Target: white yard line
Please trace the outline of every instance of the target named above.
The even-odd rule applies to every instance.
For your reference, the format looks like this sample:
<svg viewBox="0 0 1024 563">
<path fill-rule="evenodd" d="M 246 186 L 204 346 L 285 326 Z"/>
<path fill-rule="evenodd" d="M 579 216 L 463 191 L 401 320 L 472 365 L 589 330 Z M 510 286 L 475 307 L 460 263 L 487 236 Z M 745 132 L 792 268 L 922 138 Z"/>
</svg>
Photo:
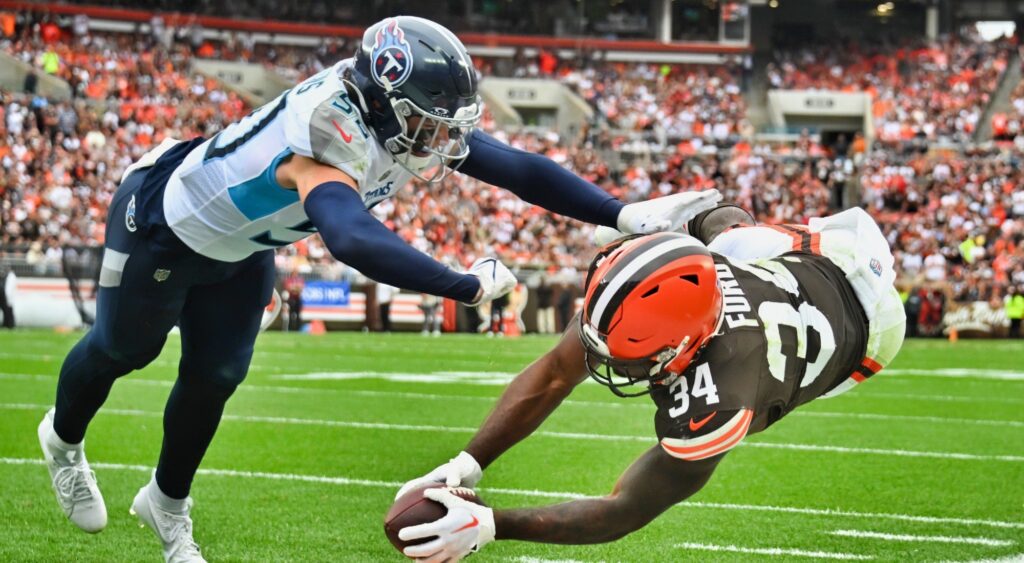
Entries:
<svg viewBox="0 0 1024 563">
<path fill-rule="evenodd" d="M 1004 420 L 952 418 L 932 416 L 908 415 L 894 415 L 852 412 L 802 411 L 798 410 L 787 416 L 851 419 L 908 422 L 918 422 L 944 424 L 969 424 L 1001 427 L 1024 428 L 1024 421 Z"/>
<path fill-rule="evenodd" d="M 1024 372 L 1008 370 L 965 368 L 955 368 L 921 369 L 917 368 L 895 369 L 887 368 L 880 373 L 884 376 L 919 376 L 953 378 L 973 378 L 1012 381 L 1024 381 Z"/>
<path fill-rule="evenodd" d="M 855 390 L 843 394 L 837 397 L 829 399 L 830 401 L 844 398 L 851 399 L 894 399 L 924 401 L 978 403 L 994 403 L 1024 405 L 1024 399 L 1009 397 L 976 397 L 956 395 L 923 394 L 913 393 L 894 393 Z"/>
<path fill-rule="evenodd" d="M 980 545 L 994 547 L 1003 547 L 1014 545 L 1014 541 L 981 537 L 974 537 L 923 535 L 893 534 L 867 531 L 840 529 L 828 533 L 831 535 L 845 537 L 883 540 L 887 541 L 918 542 L 950 543 L 955 544 Z"/>
<path fill-rule="evenodd" d="M 478 396 L 392 391 L 385 391 L 264 385 L 258 384 L 243 384 L 237 389 L 244 391 L 275 392 L 293 394 L 322 394 L 326 393 L 359 396 L 389 398 L 404 398 L 422 400 L 460 401 L 482 402 L 493 404 L 497 401 L 497 396 Z M 852 412 L 835 412 L 799 410 L 787 416 L 869 420 L 950 424 L 967 424 L 1014 428 L 1024 428 L 1024 421 L 1007 420 L 953 418 L 930 416 L 898 415 Z M 590 408 L 635 409 L 650 412 L 656 407 L 648 401 L 614 401 L 616 402 L 566 399 L 562 405 Z M 0 379 L 29 380 L 55 382 L 56 376 L 15 373 L 0 373 Z M 165 387 L 173 387 L 173 381 L 127 377 L 118 381 L 138 384 Z"/>
<path fill-rule="evenodd" d="M 934 524 L 947 524 L 967 526 L 986 526 L 998 528 L 1017 529 L 1024 529 L 1024 522 L 1014 522 L 952 517 L 941 517 L 888 513 L 875 513 L 851 511 L 836 509 L 827 509 L 804 507 L 791 507 L 764 505 L 756 505 L 729 503 L 699 502 L 687 502 L 678 506 L 695 506 L 713 508 L 802 514 L 820 516 L 846 518 L 865 518 L 873 520 L 890 520 Z"/>
<path fill-rule="evenodd" d="M 754 448 L 889 456 L 976 461 L 1024 462 L 1024 456 L 971 454 L 954 452 L 940 452 L 894 449 L 859 448 L 825 445 L 766 442 L 740 442 L 740 446 Z M 352 421 L 224 414 L 223 420 L 246 422 L 381 430 L 473 434 L 478 430 L 474 427 L 401 424 L 378 422 Z M 536 431 L 533 436 L 561 439 L 618 442 L 656 443 L 654 436 L 601 434 L 547 431 Z M 162 417 L 163 412 L 125 409 L 104 408 L 101 413 L 112 415 Z M 45 411 L 50 406 L 43 404 L 5 403 L 0 405 L 0 409 L 11 410 L 32 410 Z"/>
<path fill-rule="evenodd" d="M 674 548 L 693 550 L 763 555 L 770 556 L 801 557 L 844 560 L 872 560 L 873 556 L 844 553 L 828 552 L 781 548 L 752 548 L 729 545 L 721 545 L 685 542 L 687 543 L 674 544 Z"/>
<path fill-rule="evenodd" d="M 870 513 L 831 509 L 705 502 L 692 502 L 686 501 L 675 506 L 681 509 L 697 508 L 753 512 L 770 512 L 844 518 L 866 518 L 874 521 L 887 520 L 1017 529 L 1024 529 L 1024 522 L 1018 522 L 952 517 L 943 517 L 890 513 Z M 395 481 L 386 481 L 310 475 L 199 468 L 198 473 L 204 475 L 306 482 L 346 486 L 359 486 L 396 489 L 405 483 Z M 564 499 L 587 498 L 591 496 L 580 493 L 503 488 L 480 487 L 481 492 L 541 498 Z M 140 465 L 97 462 L 90 462 L 93 469 L 124 470 L 151 472 L 153 467 Z M 0 465 L 44 465 L 44 461 L 40 459 L 12 458 L 0 457 Z"/>
<path fill-rule="evenodd" d="M 779 443 L 775 442 L 741 442 L 740 446 L 763 448 L 824 452 L 863 454 L 871 454 L 906 457 L 941 459 L 1002 461 L 1009 462 L 1024 462 L 1024 456 L 1012 455 L 989 455 L 952 452 L 940 452 L 894 449 L 848 447 L 824 445 Z"/>
<path fill-rule="evenodd" d="M 504 560 L 519 563 L 586 563 L 582 561 L 566 559 L 545 559 L 527 556 L 520 556 L 516 557 L 509 557 Z"/>
<path fill-rule="evenodd" d="M 0 352 L 0 359 L 15 359 L 32 361 L 36 361 L 44 363 L 63 363 L 66 354 L 46 354 L 24 353 Z M 283 367 L 252 363 L 249 368 L 254 371 L 269 372 L 276 372 L 285 371 Z M 157 359 L 150 363 L 147 367 L 166 367 L 177 368 L 179 364 L 177 360 L 165 360 Z"/>
</svg>

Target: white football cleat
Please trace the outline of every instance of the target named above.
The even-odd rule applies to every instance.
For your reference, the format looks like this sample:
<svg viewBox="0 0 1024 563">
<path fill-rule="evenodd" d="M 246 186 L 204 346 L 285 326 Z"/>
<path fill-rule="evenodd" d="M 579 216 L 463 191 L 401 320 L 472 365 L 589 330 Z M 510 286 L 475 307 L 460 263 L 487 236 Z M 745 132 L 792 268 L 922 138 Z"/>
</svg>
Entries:
<svg viewBox="0 0 1024 563">
<path fill-rule="evenodd" d="M 197 544 L 193 538 L 193 524 L 189 515 L 193 502 L 190 496 L 185 501 L 184 509 L 180 512 L 172 512 L 161 509 L 152 497 L 149 487 L 156 487 L 155 480 L 140 489 L 135 497 L 129 513 L 138 517 L 144 526 L 151 528 L 162 542 L 164 558 L 167 563 L 206 563 Z"/>
<path fill-rule="evenodd" d="M 107 523 L 107 510 L 96 480 L 95 474 L 90 468 L 81 444 L 76 447 L 64 448 L 57 446 L 60 442 L 53 429 L 53 420 L 55 409 L 51 408 L 45 415 L 38 427 L 37 434 L 51 478 L 51 483 L 59 504 L 68 518 L 83 531 L 90 533 L 97 533 L 104 529 Z"/>
</svg>

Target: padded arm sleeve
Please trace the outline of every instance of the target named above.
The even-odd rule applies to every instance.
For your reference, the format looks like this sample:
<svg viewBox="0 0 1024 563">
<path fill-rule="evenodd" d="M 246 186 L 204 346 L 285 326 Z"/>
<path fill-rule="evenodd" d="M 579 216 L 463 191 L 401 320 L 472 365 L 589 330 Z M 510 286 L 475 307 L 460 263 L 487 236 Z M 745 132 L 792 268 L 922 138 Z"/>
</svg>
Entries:
<svg viewBox="0 0 1024 563">
<path fill-rule="evenodd" d="M 356 191 L 344 183 L 328 182 L 315 187 L 307 196 L 304 203 L 305 212 L 319 232 L 330 252 L 335 258 L 355 268 L 375 281 L 406 289 L 455 299 L 465 303 L 473 302 L 480 286 L 476 277 L 455 272 L 407 244 L 368 212 Z"/>
<path fill-rule="evenodd" d="M 616 228 L 618 215 L 624 204 L 595 185 L 579 177 L 548 158 L 513 148 L 476 129 L 469 140 L 470 152 L 461 166 L 459 171 L 485 182 L 507 189 L 526 201 L 556 213 L 594 224 Z"/>
<path fill-rule="evenodd" d="M 740 226 L 751 226 L 756 225 L 756 221 L 752 215 L 740 206 L 730 203 L 721 203 L 713 209 L 698 214 L 690 221 L 687 228 L 688 233 L 707 245 L 711 243 L 718 235 L 733 227 Z"/>
</svg>

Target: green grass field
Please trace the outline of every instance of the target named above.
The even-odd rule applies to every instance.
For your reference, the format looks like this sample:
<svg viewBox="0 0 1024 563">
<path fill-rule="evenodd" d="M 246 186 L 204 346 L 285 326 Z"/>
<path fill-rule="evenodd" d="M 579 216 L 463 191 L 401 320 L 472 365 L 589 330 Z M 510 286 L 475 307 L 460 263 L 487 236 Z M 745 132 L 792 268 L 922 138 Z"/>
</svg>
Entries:
<svg viewBox="0 0 1024 563">
<path fill-rule="evenodd" d="M 810 403 L 728 455 L 706 488 L 641 531 L 611 545 L 555 546 L 497 541 L 472 559 L 480 561 L 687 561 L 810 560 L 830 558 L 918 561 L 1018 560 L 1024 553 L 1024 344 L 993 341 L 910 341 L 888 371 L 841 397 Z M 278 333 L 261 335 L 248 381 L 236 392 L 193 488 L 196 537 L 210 561 L 401 561 L 382 533 L 382 517 L 400 483 L 424 473 L 460 450 L 489 410 L 504 381 L 554 344 L 553 338 L 489 339 L 467 336 L 331 334 L 321 337 Z M 163 356 L 151 366 L 120 381 L 90 428 L 87 451 L 106 497 L 111 522 L 103 533 L 89 537 L 67 522 L 54 500 L 36 440 L 36 426 L 53 399 L 57 372 L 64 355 L 81 335 L 24 331 L 0 334 L 0 561 L 160 561 L 160 548 L 151 531 L 140 529 L 127 510 L 134 494 L 147 480 L 160 448 L 163 405 L 176 372 L 177 338 L 172 336 Z M 479 491 L 488 503 L 499 508 L 556 502 L 572 495 L 604 495 L 631 460 L 655 443 L 650 399 L 618 399 L 599 385 L 583 384 L 542 429 L 488 469 Z"/>
</svg>

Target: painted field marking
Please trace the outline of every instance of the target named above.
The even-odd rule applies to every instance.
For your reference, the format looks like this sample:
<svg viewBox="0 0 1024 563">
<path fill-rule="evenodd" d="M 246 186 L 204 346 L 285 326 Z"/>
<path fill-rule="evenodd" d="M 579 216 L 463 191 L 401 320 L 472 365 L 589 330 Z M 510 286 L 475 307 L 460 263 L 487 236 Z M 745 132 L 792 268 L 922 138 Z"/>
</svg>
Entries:
<svg viewBox="0 0 1024 563">
<path fill-rule="evenodd" d="M 1012 370 L 982 369 L 974 368 L 941 368 L 933 369 L 911 368 L 887 368 L 881 372 L 881 375 L 890 376 L 918 376 L 933 377 L 956 378 L 960 379 L 971 378 L 1012 381 L 1024 381 L 1024 372 Z"/>
<path fill-rule="evenodd" d="M 869 513 L 825 508 L 797 507 L 687 501 L 674 506 L 681 509 L 698 508 L 754 512 L 769 512 L 845 518 L 864 518 L 872 520 L 890 520 L 940 524 L 951 524 L 967 526 L 983 526 L 999 528 L 1024 529 L 1024 522 L 1019 522 L 953 517 L 944 517 L 889 513 Z M 405 483 L 394 481 L 386 481 L 297 474 L 245 471 L 201 468 L 197 472 L 202 475 L 304 482 L 345 486 L 358 486 L 397 489 Z M 540 498 L 567 499 L 591 498 L 595 495 L 586 495 L 581 493 L 533 490 L 509 488 L 479 487 L 482 492 Z M 153 467 L 140 465 L 97 462 L 90 462 L 91 468 L 98 469 L 139 471 L 148 473 L 152 472 Z M 45 465 L 44 460 L 0 457 L 0 465 Z"/>
<path fill-rule="evenodd" d="M 1024 456 L 971 454 L 954 452 L 938 452 L 896 449 L 860 448 L 824 445 L 745 441 L 740 443 L 741 447 L 769 449 L 907 457 L 975 461 L 1024 462 Z M 222 420 L 261 423 L 402 431 L 451 433 L 464 434 L 474 434 L 478 429 L 474 427 L 466 427 L 431 425 L 422 425 L 284 417 L 238 415 L 224 414 Z M 585 440 L 615 442 L 635 442 L 653 444 L 657 442 L 653 436 L 600 434 L 550 431 L 537 431 L 531 435 L 559 439 Z M 99 411 L 109 415 L 163 417 L 163 412 L 112 408 Z M 50 407 L 44 404 L 0 403 L 0 409 L 11 410 L 33 410 L 44 411 Z"/>
<path fill-rule="evenodd" d="M 829 532 L 830 535 L 846 537 L 908 542 L 925 542 L 979 545 L 994 547 L 1003 547 L 1014 545 L 1014 541 L 981 537 L 946 536 L 926 535 L 891 534 L 876 532 L 841 529 Z"/>
<path fill-rule="evenodd" d="M 441 400 L 485 401 L 492 403 L 497 400 L 497 396 L 473 396 L 391 391 L 385 391 L 265 385 L 256 383 L 244 383 L 237 388 L 242 391 L 256 391 L 298 394 L 322 394 L 327 393 L 382 397 L 401 397 L 418 399 Z M 867 413 L 835 413 L 820 411 L 796 411 L 793 416 L 824 417 L 847 417 L 867 419 L 914 421 L 999 426 L 1024 427 L 1024 421 L 1010 421 L 901 415 L 887 415 Z M 937 395 L 915 395 L 866 393 L 858 390 L 855 394 L 842 395 L 853 399 L 859 396 L 870 398 L 874 397 L 964 402 L 1024 404 L 1024 400 L 1005 397 L 972 397 Z M 651 411 L 654 407 L 652 403 L 632 401 L 607 402 L 602 401 L 576 400 L 568 399 L 561 404 L 568 405 L 621 409 L 621 408 L 633 408 Z M 35 374 L 13 373 L 0 373 L 0 379 L 16 379 L 55 382 L 57 376 Z M 120 382 L 167 387 L 173 386 L 173 381 L 146 379 L 130 377 L 121 378 Z"/>
<path fill-rule="evenodd" d="M 734 546 L 686 542 L 673 545 L 673 547 L 680 549 L 751 554 L 772 556 L 805 557 L 823 559 L 850 560 L 872 560 L 872 556 L 845 553 L 800 550 L 798 549 L 774 548 L 754 548 Z"/>
</svg>

